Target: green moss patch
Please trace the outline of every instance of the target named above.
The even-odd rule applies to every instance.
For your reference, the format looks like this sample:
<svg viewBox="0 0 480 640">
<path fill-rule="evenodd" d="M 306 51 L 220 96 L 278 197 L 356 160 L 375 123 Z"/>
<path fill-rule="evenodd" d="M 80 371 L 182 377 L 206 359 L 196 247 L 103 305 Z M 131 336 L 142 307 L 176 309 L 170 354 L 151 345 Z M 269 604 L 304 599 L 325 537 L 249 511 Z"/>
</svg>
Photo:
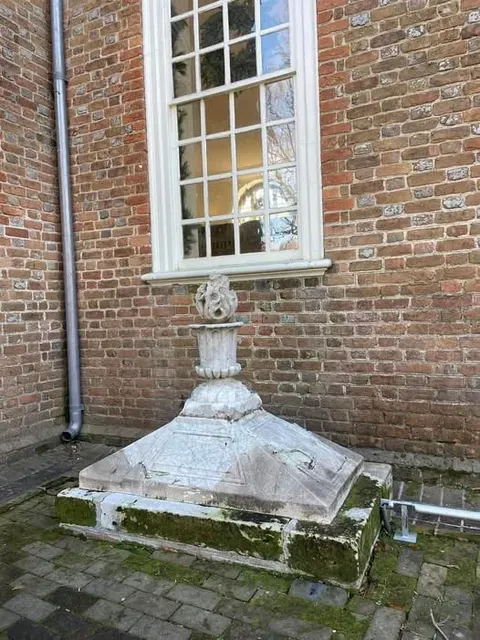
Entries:
<svg viewBox="0 0 480 640">
<path fill-rule="evenodd" d="M 74 524 L 82 526 L 95 526 L 96 522 L 96 507 L 94 503 L 86 500 L 68 496 L 58 496 L 55 502 L 56 515 L 61 523 L 70 524 Z"/>
<path fill-rule="evenodd" d="M 292 579 L 276 573 L 262 570 L 256 570 L 248 568 L 242 570 L 237 580 L 251 586 L 257 587 L 269 592 L 285 593 L 289 590 L 292 580 Z"/>
<path fill-rule="evenodd" d="M 369 574 L 369 582 L 366 595 L 378 604 L 395 608 L 403 609 L 408 612 L 411 607 L 417 580 L 414 578 L 401 575 L 396 572 L 400 552 L 403 547 L 398 543 L 392 543 L 388 537 L 383 535 L 375 550 L 373 562 Z"/>
<path fill-rule="evenodd" d="M 237 552 L 237 553 L 265 559 L 279 559 L 282 551 L 281 533 L 264 527 L 251 526 L 236 522 L 224 520 L 203 519 L 162 512 L 154 512 L 127 507 L 119 510 L 122 514 L 122 528 L 132 534 L 163 538 L 184 543 Z M 231 512 L 231 517 L 235 518 L 235 512 Z"/>
<path fill-rule="evenodd" d="M 263 594 L 255 600 L 255 605 L 266 609 L 274 613 L 280 618 L 294 617 L 303 619 L 307 622 L 328 626 L 335 631 L 335 638 L 345 640 L 362 640 L 369 624 L 369 620 L 359 620 L 348 610 L 316 604 L 286 595 L 278 594 Z"/>
<path fill-rule="evenodd" d="M 477 559 L 480 548 L 480 540 L 472 541 L 465 541 L 443 536 L 422 535 L 418 535 L 416 544 L 411 546 L 424 552 L 424 561 L 444 566 L 448 568 L 446 581 L 446 585 L 468 589 L 472 589 L 476 582 L 476 573 Z"/>
<path fill-rule="evenodd" d="M 151 551 L 144 549 L 142 552 L 136 551 L 126 558 L 122 564 L 127 568 L 145 573 L 157 578 L 167 579 L 176 582 L 201 586 L 205 580 L 206 574 L 200 571 L 184 566 L 158 560 L 152 558 Z"/>
<path fill-rule="evenodd" d="M 346 584 L 354 583 L 363 573 L 369 560 L 373 545 L 380 529 L 380 520 L 379 503 L 381 492 L 379 485 L 372 479 L 366 476 L 361 476 L 354 485 L 337 516 L 330 525 L 319 525 L 304 521 L 298 526 L 299 535 L 293 535 L 288 547 L 291 567 L 320 579 L 332 580 Z M 369 517 L 366 523 L 355 521 L 346 514 L 352 509 L 371 509 Z"/>
</svg>

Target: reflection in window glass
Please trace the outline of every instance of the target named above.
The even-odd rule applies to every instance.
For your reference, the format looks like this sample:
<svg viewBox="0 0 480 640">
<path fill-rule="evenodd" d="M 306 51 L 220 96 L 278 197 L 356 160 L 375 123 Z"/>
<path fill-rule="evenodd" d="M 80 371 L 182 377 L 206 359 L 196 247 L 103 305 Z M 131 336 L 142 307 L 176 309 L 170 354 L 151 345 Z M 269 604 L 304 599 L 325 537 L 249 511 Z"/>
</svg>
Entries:
<svg viewBox="0 0 480 640">
<path fill-rule="evenodd" d="M 198 137 L 201 135 L 200 118 L 200 101 L 194 101 L 196 102 L 187 103 L 181 106 L 177 107 L 178 138 L 181 140 Z"/>
<path fill-rule="evenodd" d="M 218 95 L 205 99 L 206 134 L 220 133 L 221 132 L 228 131 L 230 127 L 229 108 L 229 100 L 228 95 Z"/>
<path fill-rule="evenodd" d="M 260 0 L 261 26 L 262 30 L 282 24 L 286 23 L 289 19 L 288 14 L 288 0 Z"/>
<path fill-rule="evenodd" d="M 228 4 L 229 28 L 230 38 L 234 38 L 253 33 L 255 29 L 255 13 L 254 0 L 234 0 Z"/>
<path fill-rule="evenodd" d="M 281 125 L 273 126 L 267 128 L 267 156 L 269 165 L 292 163 L 295 159 L 296 142 L 295 139 L 295 125 L 293 123 Z"/>
<path fill-rule="evenodd" d="M 238 177 L 238 208 L 239 212 L 243 213 L 260 210 L 264 208 L 264 197 L 263 174 L 259 173 L 254 173 L 252 174 L 242 175 Z"/>
<path fill-rule="evenodd" d="M 232 180 L 230 179 L 222 179 L 208 182 L 209 206 L 209 216 L 227 215 L 232 213 L 233 209 L 232 184 Z"/>
<path fill-rule="evenodd" d="M 240 236 L 240 250 L 242 254 L 265 251 L 265 233 L 263 217 L 240 218 L 240 224 L 239 228 Z"/>
<path fill-rule="evenodd" d="M 232 255 L 235 253 L 234 236 L 234 226 L 233 219 L 229 221 L 224 221 L 211 224 L 210 228 L 212 257 L 226 255 Z"/>
<path fill-rule="evenodd" d="M 204 206 L 203 183 L 195 183 L 197 184 L 181 185 L 181 188 L 182 219 L 203 218 L 204 216 Z"/>
<path fill-rule="evenodd" d="M 208 175 L 212 175 L 226 173 L 231 171 L 231 152 L 230 137 L 226 137 L 222 138 L 218 138 L 207 141 L 207 159 Z"/>
<path fill-rule="evenodd" d="M 200 56 L 201 81 L 203 90 L 223 85 L 225 83 L 224 64 L 224 49 L 223 48 L 204 54 Z"/>
<path fill-rule="evenodd" d="M 289 32 L 288 28 L 283 30 L 262 36 L 262 64 L 264 73 L 269 73 L 290 67 L 290 53 Z"/>
<path fill-rule="evenodd" d="M 270 250 L 274 251 L 291 250 L 296 250 L 299 248 L 298 235 L 298 229 L 297 214 L 293 212 L 291 213 L 287 213 L 275 214 L 270 216 Z"/>
<path fill-rule="evenodd" d="M 261 130 L 255 130 L 244 133 L 237 134 L 236 139 L 237 169 L 240 170 L 258 167 L 262 165 L 262 141 Z"/>
<path fill-rule="evenodd" d="M 235 92 L 235 126 L 238 128 L 260 124 L 260 110 L 259 87 L 252 87 Z"/>
<path fill-rule="evenodd" d="M 295 114 L 293 82 L 292 77 L 287 79 L 272 83 L 267 84 L 265 89 L 266 103 L 266 111 L 267 121 L 273 121 L 282 119 L 293 118 Z"/>
<path fill-rule="evenodd" d="M 171 23 L 172 53 L 174 57 L 190 53 L 194 51 L 194 35 L 193 18 L 191 15 L 190 17 L 177 21 Z"/>
<path fill-rule="evenodd" d="M 230 46 L 230 56 L 231 78 L 231 82 L 236 82 L 245 79 L 253 77 L 257 74 L 256 59 L 256 52 L 255 39 L 253 38 L 246 41 L 236 44 Z"/>
<path fill-rule="evenodd" d="M 183 254 L 186 259 L 206 257 L 206 246 L 205 225 L 187 225 L 182 227 L 183 237 Z"/>
<path fill-rule="evenodd" d="M 206 6 L 210 4 L 211 4 L 217 0 L 198 0 L 198 6 L 201 7 Z"/>
<path fill-rule="evenodd" d="M 195 143 L 184 145 L 179 148 L 180 176 L 182 180 L 200 177 L 202 176 L 202 162 L 201 143 Z"/>
<path fill-rule="evenodd" d="M 199 21 L 199 30 L 200 48 L 210 47 L 223 41 L 223 12 L 221 7 L 218 7 L 212 10 L 200 13 L 198 17 Z"/>
<path fill-rule="evenodd" d="M 192 10 L 193 8 L 193 0 L 171 0 L 171 16 L 174 17 L 182 14 Z"/>
<path fill-rule="evenodd" d="M 287 169 L 280 169 L 268 172 L 269 198 L 270 208 L 279 208 L 297 205 L 297 194 L 296 171 L 293 167 Z"/>
<path fill-rule="evenodd" d="M 188 95 L 195 92 L 195 62 L 194 58 L 189 58 L 189 59 L 179 62 L 173 64 L 174 94 L 177 97 Z"/>
</svg>

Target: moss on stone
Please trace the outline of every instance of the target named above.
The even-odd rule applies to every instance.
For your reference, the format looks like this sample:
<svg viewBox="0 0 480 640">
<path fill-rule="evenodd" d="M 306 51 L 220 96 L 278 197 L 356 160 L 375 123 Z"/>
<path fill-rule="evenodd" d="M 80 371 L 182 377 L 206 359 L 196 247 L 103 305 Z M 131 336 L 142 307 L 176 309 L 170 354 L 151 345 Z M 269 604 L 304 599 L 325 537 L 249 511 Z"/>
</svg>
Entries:
<svg viewBox="0 0 480 640">
<path fill-rule="evenodd" d="M 201 586 L 206 578 L 206 574 L 198 570 L 188 567 L 158 560 L 152 558 L 151 553 L 145 553 L 133 553 L 123 561 L 122 565 L 132 570 L 142 572 L 157 578 L 167 579 L 176 582 Z"/>
<path fill-rule="evenodd" d="M 294 536 L 288 548 L 291 567 L 320 579 L 328 579 L 347 584 L 355 582 L 363 573 L 369 560 L 373 545 L 380 529 L 380 518 L 379 503 L 381 491 L 376 481 L 366 476 L 360 476 L 347 497 L 340 511 L 330 525 L 320 525 L 309 522 L 301 522 L 298 529 L 303 535 Z M 371 509 L 367 523 L 358 522 L 347 515 L 350 509 Z"/>
<path fill-rule="evenodd" d="M 380 605 L 403 609 L 408 612 L 411 607 L 417 580 L 412 577 L 403 576 L 397 573 L 398 560 L 400 552 L 404 545 L 394 542 L 387 535 L 382 535 L 375 550 L 372 564 L 368 578 L 367 596 Z"/>
<path fill-rule="evenodd" d="M 268 592 L 287 593 L 290 587 L 292 581 L 292 577 L 287 577 L 273 572 L 248 568 L 244 568 L 238 577 L 237 580 L 251 586 L 261 588 Z"/>
<path fill-rule="evenodd" d="M 237 552 L 237 553 L 266 559 L 278 559 L 282 553 L 281 533 L 264 527 L 246 525 L 236 522 L 225 520 L 202 519 L 163 512 L 153 512 L 129 507 L 118 510 L 122 512 L 122 528 L 130 533 L 152 537 L 159 537 L 184 543 Z M 235 518 L 235 512 L 231 512 L 230 517 Z"/>
<path fill-rule="evenodd" d="M 278 593 L 274 594 L 263 594 L 255 600 L 255 605 L 266 609 L 283 618 L 292 617 L 300 618 L 308 622 L 319 625 L 326 625 L 335 631 L 335 638 L 346 640 L 360 640 L 364 636 L 369 624 L 369 620 L 359 620 L 348 610 L 313 603 L 286 595 Z"/>
<path fill-rule="evenodd" d="M 446 581 L 447 585 L 461 588 L 470 589 L 475 585 L 476 579 L 476 573 L 477 559 L 480 548 L 479 540 L 471 541 L 461 540 L 442 535 L 436 536 L 423 534 L 417 536 L 417 541 L 414 547 L 423 551 L 425 561 L 431 563 L 447 567 L 448 571 Z"/>
<path fill-rule="evenodd" d="M 352 487 L 340 511 L 342 513 L 353 508 L 367 508 L 371 506 L 374 501 L 378 498 L 380 491 L 379 486 L 375 480 L 365 475 L 361 475 Z"/>
<path fill-rule="evenodd" d="M 96 522 L 96 507 L 94 503 L 86 500 L 68 496 L 58 496 L 55 502 L 56 515 L 61 523 L 70 524 L 74 524 L 82 526 L 95 526 Z"/>
</svg>

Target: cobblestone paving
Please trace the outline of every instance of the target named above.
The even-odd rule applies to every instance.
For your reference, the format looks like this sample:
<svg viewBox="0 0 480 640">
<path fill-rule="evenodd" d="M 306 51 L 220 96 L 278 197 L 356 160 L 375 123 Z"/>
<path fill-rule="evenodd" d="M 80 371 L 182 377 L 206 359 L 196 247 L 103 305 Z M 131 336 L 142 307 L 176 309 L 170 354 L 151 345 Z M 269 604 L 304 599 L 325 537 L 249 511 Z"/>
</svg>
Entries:
<svg viewBox="0 0 480 640">
<path fill-rule="evenodd" d="M 77 441 L 68 445 L 63 445 L 48 449 L 42 452 L 33 453 L 27 457 L 22 457 L 7 464 L 0 464 L 0 505 L 10 503 L 19 497 L 36 492 L 40 488 L 63 476 L 73 477 L 77 475 L 80 470 L 98 460 L 114 452 L 117 448 L 101 444 Z"/>
<path fill-rule="evenodd" d="M 116 545 L 69 536 L 59 530 L 53 514 L 54 497 L 60 487 L 55 486 L 4 510 L 0 515 L 0 638 L 19 640 L 91 639 L 98 640 L 142 638 L 148 640 L 200 640 L 214 637 L 229 640 L 270 640 L 290 638 L 298 640 L 383 640 L 418 640 L 444 637 L 434 628 L 436 623 L 450 640 L 475 640 L 480 638 L 480 546 L 476 541 L 420 535 L 416 546 L 404 546 L 385 537 L 378 543 L 373 562 L 361 591 L 355 594 L 336 587 L 198 559 L 189 555 L 150 550 L 131 544 Z"/>
<path fill-rule="evenodd" d="M 416 545 L 401 545 L 384 536 L 377 545 L 373 561 L 360 592 L 352 594 L 338 587 L 203 560 L 187 555 L 129 545 L 115 545 L 68 536 L 58 529 L 53 510 L 54 497 L 63 486 L 74 485 L 79 469 L 115 450 L 105 445 L 80 442 L 74 446 L 58 447 L 0 468 L 0 640 L 117 639 L 170 640 L 220 638 L 227 640 L 270 640 L 290 638 L 298 640 L 366 640 L 480 639 L 480 540 L 473 536 L 475 524 L 467 521 L 459 523 L 436 519 L 416 524 L 433 532 L 470 532 L 470 537 L 419 535 Z M 470 475 L 406 469 L 396 474 L 395 497 L 480 510 L 480 479 Z"/>
</svg>

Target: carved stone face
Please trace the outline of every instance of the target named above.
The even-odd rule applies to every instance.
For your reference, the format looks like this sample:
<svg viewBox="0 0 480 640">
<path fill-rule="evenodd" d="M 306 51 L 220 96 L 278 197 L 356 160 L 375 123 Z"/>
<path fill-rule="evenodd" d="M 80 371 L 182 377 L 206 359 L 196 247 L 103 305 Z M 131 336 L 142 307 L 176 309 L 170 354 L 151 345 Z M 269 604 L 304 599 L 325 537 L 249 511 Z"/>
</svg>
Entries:
<svg viewBox="0 0 480 640">
<path fill-rule="evenodd" d="M 232 320 L 238 305 L 238 301 L 236 293 L 230 289 L 230 285 L 228 277 L 223 275 L 215 275 L 210 277 L 208 281 L 200 286 L 197 291 L 195 298 L 196 308 L 206 323 L 227 323 Z"/>
</svg>

